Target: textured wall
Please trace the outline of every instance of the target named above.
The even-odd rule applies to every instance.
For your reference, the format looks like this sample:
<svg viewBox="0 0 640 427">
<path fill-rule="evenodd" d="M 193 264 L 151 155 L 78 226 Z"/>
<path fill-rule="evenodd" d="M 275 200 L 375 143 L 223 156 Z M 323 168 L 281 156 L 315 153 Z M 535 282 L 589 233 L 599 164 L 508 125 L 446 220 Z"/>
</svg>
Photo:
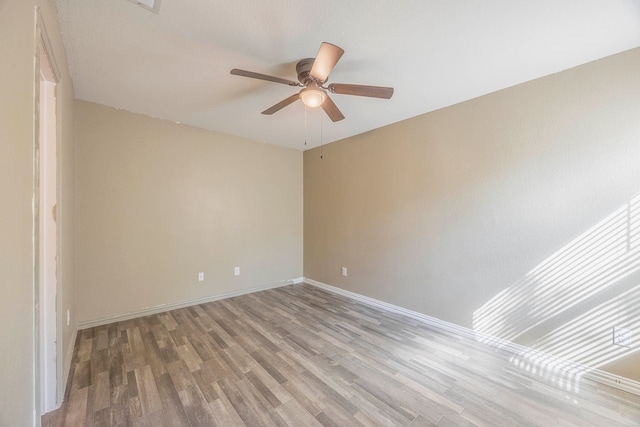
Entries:
<svg viewBox="0 0 640 427">
<path fill-rule="evenodd" d="M 156 305 L 177 303 L 302 277 L 302 156 L 301 152 L 177 124 L 81 101 L 76 102 L 77 218 L 77 298 L 79 321 L 87 321 L 134 312 Z M 205 272 L 205 282 L 197 282 L 197 272 Z M 242 268 L 240 276 L 234 276 L 234 266 Z"/>
<path fill-rule="evenodd" d="M 34 37 L 33 2 L 15 0 L 0 3 L 0 55 L 3 59 L 0 68 L 0 124 L 0 142 L 3 151 L 0 157 L 0 190 L 3 206 L 0 215 L 0 277 L 2 281 L 3 297 L 0 303 L 0 322 L 4 325 L 0 330 L 0 382 L 3 386 L 0 392 L 0 426 L 30 425 L 34 406 L 32 391 L 34 378 L 33 363 L 33 296 L 32 267 L 33 259 L 32 246 L 33 142 L 33 112 L 34 60 L 35 50 Z"/>
<path fill-rule="evenodd" d="M 638 308 L 623 303 L 637 294 L 640 284 L 638 245 L 639 213 L 636 195 L 640 192 L 640 73 L 640 48 L 324 146 L 324 159 L 320 159 L 318 148 L 304 153 L 304 273 L 306 277 L 595 366 L 629 355 L 633 351 L 611 346 L 612 325 L 623 323 L 640 333 Z M 340 275 L 341 266 L 349 267 L 347 278 Z"/>
</svg>

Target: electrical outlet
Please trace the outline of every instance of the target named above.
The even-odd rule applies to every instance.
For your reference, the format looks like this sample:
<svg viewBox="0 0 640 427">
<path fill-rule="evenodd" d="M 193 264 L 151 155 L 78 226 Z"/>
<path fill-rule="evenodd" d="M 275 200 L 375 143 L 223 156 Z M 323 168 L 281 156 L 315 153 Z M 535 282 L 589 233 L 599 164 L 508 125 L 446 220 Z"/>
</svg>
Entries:
<svg viewBox="0 0 640 427">
<path fill-rule="evenodd" d="M 235 267 L 234 270 L 234 274 L 235 276 L 239 276 L 240 274 L 240 267 Z"/>
<path fill-rule="evenodd" d="M 341 272 L 341 273 L 343 277 L 347 277 L 347 267 L 342 267 Z"/>
<path fill-rule="evenodd" d="M 198 275 L 198 281 L 200 282 L 204 281 L 204 272 L 199 272 Z"/>
<path fill-rule="evenodd" d="M 71 310 L 67 309 L 67 326 L 69 326 L 70 322 L 70 311 Z"/>
<path fill-rule="evenodd" d="M 631 347 L 631 330 L 627 328 L 619 327 L 613 327 L 613 344 L 626 347 Z"/>
</svg>

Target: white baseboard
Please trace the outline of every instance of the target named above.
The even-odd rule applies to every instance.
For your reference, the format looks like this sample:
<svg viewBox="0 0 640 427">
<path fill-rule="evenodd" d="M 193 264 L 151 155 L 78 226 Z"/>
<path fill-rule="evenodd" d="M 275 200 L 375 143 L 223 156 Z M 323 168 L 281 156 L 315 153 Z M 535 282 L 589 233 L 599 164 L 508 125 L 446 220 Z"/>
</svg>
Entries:
<svg viewBox="0 0 640 427">
<path fill-rule="evenodd" d="M 132 312 L 119 314 L 102 318 L 81 322 L 78 325 L 78 330 L 86 329 L 116 322 L 128 320 L 149 315 L 201 304 L 220 300 L 257 292 L 289 285 L 302 283 L 305 279 L 301 277 L 282 281 L 220 294 L 189 300 L 172 303 L 162 304 L 145 308 Z"/>
<path fill-rule="evenodd" d="M 564 374 L 563 382 L 571 381 L 576 388 L 580 377 L 640 396 L 640 382 L 622 377 L 597 369 L 592 368 L 554 356 L 550 354 L 499 338 L 477 332 L 471 329 L 435 318 L 430 316 L 382 301 L 349 291 L 308 278 L 304 278 L 304 282 L 330 292 L 350 298 L 366 304 L 415 319 L 436 328 L 478 341 L 509 352 L 520 361 L 529 365 L 535 364 L 537 369 L 543 371 L 556 371 L 561 370 Z"/>
<path fill-rule="evenodd" d="M 70 345 L 71 356 L 68 355 L 64 368 L 64 379 L 65 387 L 70 367 L 77 331 L 93 327 L 191 306 L 225 299 L 261 291 L 296 284 L 307 283 L 332 293 L 344 296 L 369 305 L 412 318 L 436 328 L 481 342 L 512 353 L 514 357 L 521 358 L 523 363 L 535 363 L 538 370 L 562 370 L 565 374 L 564 382 L 568 379 L 577 381 L 582 378 L 613 387 L 640 396 L 640 382 L 632 380 L 556 357 L 550 354 L 499 338 L 477 332 L 471 329 L 379 300 L 349 291 L 308 278 L 300 277 L 294 279 L 258 286 L 196 299 L 148 307 L 138 311 L 111 316 L 79 323 Z"/>
</svg>

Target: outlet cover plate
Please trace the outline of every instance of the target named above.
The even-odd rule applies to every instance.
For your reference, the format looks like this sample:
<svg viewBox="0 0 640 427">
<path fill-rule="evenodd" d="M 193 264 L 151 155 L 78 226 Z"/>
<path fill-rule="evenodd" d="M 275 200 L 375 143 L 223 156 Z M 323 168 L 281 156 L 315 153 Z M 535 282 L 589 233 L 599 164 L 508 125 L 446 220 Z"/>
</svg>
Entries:
<svg viewBox="0 0 640 427">
<path fill-rule="evenodd" d="M 631 330 L 627 328 L 621 327 L 613 327 L 613 344 L 621 346 L 631 348 Z"/>
<path fill-rule="evenodd" d="M 200 282 L 204 281 L 204 272 L 199 272 L 198 275 L 198 281 Z"/>
</svg>

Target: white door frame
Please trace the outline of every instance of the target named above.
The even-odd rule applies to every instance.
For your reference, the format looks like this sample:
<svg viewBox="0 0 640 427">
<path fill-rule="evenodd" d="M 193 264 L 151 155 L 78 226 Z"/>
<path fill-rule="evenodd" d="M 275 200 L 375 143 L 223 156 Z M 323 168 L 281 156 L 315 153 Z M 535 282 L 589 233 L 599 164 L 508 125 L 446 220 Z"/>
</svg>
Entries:
<svg viewBox="0 0 640 427">
<path fill-rule="evenodd" d="M 33 196 L 34 236 L 34 349 L 34 425 L 39 426 L 41 415 L 58 407 L 61 403 L 62 393 L 58 390 L 62 371 L 60 337 L 61 326 L 60 321 L 59 274 L 61 270 L 59 213 L 60 201 L 59 193 L 60 173 L 60 133 L 59 100 L 56 93 L 56 87 L 60 75 L 39 8 L 36 8 L 35 97 L 34 128 L 34 192 Z"/>
</svg>

